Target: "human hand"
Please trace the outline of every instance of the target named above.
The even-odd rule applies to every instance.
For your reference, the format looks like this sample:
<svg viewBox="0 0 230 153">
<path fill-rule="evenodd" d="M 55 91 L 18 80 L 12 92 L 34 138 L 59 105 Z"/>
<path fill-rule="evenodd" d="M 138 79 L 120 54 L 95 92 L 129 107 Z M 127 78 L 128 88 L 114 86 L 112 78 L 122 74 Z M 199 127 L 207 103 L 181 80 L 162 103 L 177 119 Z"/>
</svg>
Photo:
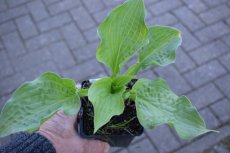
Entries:
<svg viewBox="0 0 230 153">
<path fill-rule="evenodd" d="M 65 115 L 63 111 L 60 111 L 42 125 L 39 130 L 39 133 L 44 136 L 49 140 L 50 140 L 53 145 L 55 148 L 57 153 L 108 153 L 110 147 L 107 143 L 97 140 L 92 140 L 82 139 L 76 132 L 74 128 L 74 123 L 76 119 L 76 116 L 69 116 Z"/>
</svg>

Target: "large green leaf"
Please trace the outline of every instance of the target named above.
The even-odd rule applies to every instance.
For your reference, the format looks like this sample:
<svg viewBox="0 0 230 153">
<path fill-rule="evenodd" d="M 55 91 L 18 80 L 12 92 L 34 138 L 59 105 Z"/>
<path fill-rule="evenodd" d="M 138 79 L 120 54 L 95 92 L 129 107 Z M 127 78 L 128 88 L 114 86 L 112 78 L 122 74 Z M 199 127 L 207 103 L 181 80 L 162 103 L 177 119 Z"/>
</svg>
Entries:
<svg viewBox="0 0 230 153">
<path fill-rule="evenodd" d="M 143 47 L 143 50 L 139 53 L 138 57 L 139 57 L 138 63 L 134 64 L 128 71 L 127 74 L 135 75 L 140 69 L 144 69 L 148 66 L 164 66 L 170 64 L 174 62 L 176 57 L 176 50 L 181 44 L 182 40 L 180 32 L 176 29 L 168 27 L 162 26 L 154 26 L 150 28 L 149 29 L 148 38 L 150 43 Z"/>
<path fill-rule="evenodd" d="M 112 84 L 113 80 L 109 77 L 106 77 L 99 80 L 92 84 L 88 92 L 88 96 L 90 101 L 92 102 L 94 109 L 94 133 L 102 126 L 108 122 L 114 115 L 118 115 L 122 113 L 124 109 L 124 102 L 122 96 L 125 90 L 125 87 L 119 90 L 116 90 L 116 92 L 112 92 Z"/>
<path fill-rule="evenodd" d="M 79 111 L 80 105 L 80 99 L 76 92 L 75 83 L 73 80 L 62 78 L 55 74 L 47 72 L 33 81 L 26 83 L 17 89 L 12 96 L 7 102 L 2 111 L 0 117 L 0 137 L 6 136 L 13 133 L 23 131 L 29 131 L 31 132 L 37 130 L 41 124 L 59 110 L 64 110 L 65 113 L 69 115 L 74 115 Z"/>
<path fill-rule="evenodd" d="M 161 79 L 157 79 L 153 81 L 145 79 L 141 79 L 136 82 L 131 92 L 135 93 L 136 97 L 135 100 L 138 118 L 141 124 L 146 128 L 152 128 L 158 125 L 166 123 L 172 127 L 174 127 L 177 132 L 179 136 L 185 139 L 190 139 L 202 134 L 210 131 L 206 129 L 205 124 L 195 107 L 191 103 L 188 99 L 184 96 L 179 97 L 172 92 L 169 88 L 165 81 Z"/>
<path fill-rule="evenodd" d="M 145 10 L 143 0 L 127 0 L 124 4 L 114 9 L 104 21 L 103 21 L 98 30 L 99 37 L 101 38 L 101 43 L 98 48 L 97 53 L 97 59 L 101 62 L 105 64 L 112 69 L 113 75 L 114 77 L 119 73 L 121 68 L 134 53 L 139 49 L 148 43 L 147 34 L 148 34 L 148 30 L 146 26 L 144 21 L 145 15 Z"/>
</svg>

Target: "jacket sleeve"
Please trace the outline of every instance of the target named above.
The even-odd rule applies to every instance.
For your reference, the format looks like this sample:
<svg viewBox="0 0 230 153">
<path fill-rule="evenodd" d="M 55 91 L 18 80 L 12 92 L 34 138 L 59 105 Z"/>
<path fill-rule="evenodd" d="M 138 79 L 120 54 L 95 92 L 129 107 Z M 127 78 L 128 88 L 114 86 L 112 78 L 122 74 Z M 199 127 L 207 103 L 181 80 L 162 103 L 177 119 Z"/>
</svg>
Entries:
<svg viewBox="0 0 230 153">
<path fill-rule="evenodd" d="M 43 136 L 37 133 L 30 133 L 32 134 L 26 133 L 18 133 L 15 138 L 8 143 L 0 147 L 0 153 L 56 153 L 55 149 L 49 140 Z"/>
</svg>

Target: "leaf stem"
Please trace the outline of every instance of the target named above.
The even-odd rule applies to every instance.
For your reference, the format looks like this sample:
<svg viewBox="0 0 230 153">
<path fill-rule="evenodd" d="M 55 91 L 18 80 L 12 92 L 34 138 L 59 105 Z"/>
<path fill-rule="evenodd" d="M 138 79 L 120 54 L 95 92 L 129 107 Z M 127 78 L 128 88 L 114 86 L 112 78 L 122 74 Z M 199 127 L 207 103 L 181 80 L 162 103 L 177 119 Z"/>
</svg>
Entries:
<svg viewBox="0 0 230 153">
<path fill-rule="evenodd" d="M 140 70 L 142 66 L 141 63 L 138 62 L 134 64 L 127 70 L 128 71 L 124 74 L 127 75 L 136 75 Z"/>
<path fill-rule="evenodd" d="M 133 100 L 134 102 L 136 99 L 136 94 L 134 93 L 130 93 L 129 99 Z"/>
<path fill-rule="evenodd" d="M 124 92 L 123 96 L 124 100 L 130 99 L 134 101 L 135 101 L 136 97 L 136 94 L 133 92 L 128 91 Z"/>
<path fill-rule="evenodd" d="M 80 97 L 84 97 L 88 96 L 88 89 L 78 89 L 78 91 L 77 92 Z"/>
</svg>

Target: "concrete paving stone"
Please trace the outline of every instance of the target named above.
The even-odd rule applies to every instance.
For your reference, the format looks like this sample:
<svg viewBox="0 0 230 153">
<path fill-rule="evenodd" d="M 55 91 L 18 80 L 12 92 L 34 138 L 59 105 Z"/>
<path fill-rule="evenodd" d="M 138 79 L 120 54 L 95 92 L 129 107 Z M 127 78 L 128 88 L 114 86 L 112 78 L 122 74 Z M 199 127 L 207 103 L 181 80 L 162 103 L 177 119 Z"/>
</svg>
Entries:
<svg viewBox="0 0 230 153">
<path fill-rule="evenodd" d="M 1 52 L 4 48 L 2 41 L 0 39 L 0 50 Z"/>
<path fill-rule="evenodd" d="M 228 45 L 230 48 L 230 35 L 226 35 L 228 36 L 225 36 L 222 38 L 226 45 Z"/>
<path fill-rule="evenodd" d="M 98 25 L 114 7 L 124 2 L 124 0 L 19 0 L 0 0 L 0 110 L 3 104 L 20 84 L 28 80 L 33 80 L 44 72 L 49 71 L 74 79 L 79 82 L 91 78 L 96 78 L 105 76 L 111 72 L 105 66 L 98 63 L 95 58 L 95 54 L 100 41 L 97 32 Z M 145 20 L 150 24 L 173 25 L 182 31 L 183 41 L 182 47 L 178 50 L 176 63 L 170 66 L 159 68 L 149 68 L 145 71 L 141 71 L 137 76 L 154 80 L 159 75 L 168 81 L 172 90 L 178 94 L 187 93 L 193 102 L 200 110 L 209 128 L 214 128 L 218 125 L 224 126 L 229 120 L 229 95 L 230 91 L 229 87 L 230 57 L 228 46 L 230 48 L 229 37 L 230 39 L 230 17 L 229 12 L 230 2 L 227 0 L 145 0 L 146 7 L 148 15 Z M 198 138 L 191 142 L 183 141 L 175 134 L 175 130 L 166 129 L 159 127 L 155 135 L 147 138 L 146 136 L 137 137 L 127 149 L 118 148 L 112 151 L 115 153 L 132 153 L 138 152 L 149 153 L 160 152 L 169 153 L 166 150 L 170 152 L 196 153 L 207 152 L 211 153 L 226 152 L 225 148 L 221 147 L 220 140 L 230 135 L 230 128 L 221 129 L 219 134 L 211 133 Z M 30 18 L 30 23 L 37 27 L 37 34 L 30 31 L 31 26 L 23 26 L 27 23 L 19 20 L 25 17 Z M 122 71 L 123 72 L 136 61 L 136 53 L 134 58 L 131 59 Z M 0 139 L 0 143 L 5 142 Z M 220 123 L 216 121 L 217 117 Z M 16 22 L 20 21 L 20 25 Z M 202 26 L 202 22 L 206 24 Z"/>
<path fill-rule="evenodd" d="M 10 61 L 7 56 L 6 52 L 3 50 L 4 51 L 0 51 L 0 79 L 1 79 L 8 76 L 13 74 L 14 72 L 14 71 L 11 65 Z"/>
<path fill-rule="evenodd" d="M 23 56 L 21 56 L 13 60 L 12 61 L 12 65 L 13 65 L 15 70 L 19 72 L 25 70 L 30 69 L 28 68 L 33 67 L 40 64 L 41 63 L 45 62 L 52 59 L 52 55 L 51 54 L 47 48 L 42 48 L 35 52 L 30 52 Z"/>
<path fill-rule="evenodd" d="M 80 6 L 81 7 L 75 8 L 70 11 L 74 19 L 81 30 L 86 30 L 91 28 L 95 26 L 95 23 L 91 16 L 88 12 L 84 7 Z M 96 14 L 95 12 L 94 14 Z"/>
<path fill-rule="evenodd" d="M 145 21 L 152 19 L 153 19 L 153 16 L 151 12 L 149 7 L 148 6 L 150 5 L 145 4 L 145 10 L 146 8 L 145 13 Z"/>
<path fill-rule="evenodd" d="M 62 34 L 64 37 L 67 43 L 70 48 L 71 49 L 75 49 L 85 45 L 86 43 L 86 42 L 83 37 L 81 33 L 74 23 L 70 23 L 70 24 L 63 26 L 60 31 L 62 32 Z"/>
<path fill-rule="evenodd" d="M 213 151 L 213 148 L 209 148 L 207 149 L 206 149 L 202 152 L 204 152 L 207 153 L 205 152 L 212 153 L 216 153 L 214 149 Z"/>
<path fill-rule="evenodd" d="M 51 72 L 55 73 L 59 75 L 59 72 L 56 66 L 56 64 L 50 60 L 49 61 L 45 61 L 38 64 L 39 65 L 34 65 L 22 71 L 21 73 L 25 78 L 25 80 L 31 80 L 31 81 L 35 79 L 41 75 L 46 72 Z"/>
<path fill-rule="evenodd" d="M 28 0 L 7 0 L 6 3 L 7 1 L 8 5 L 10 8 L 15 7 L 22 4 L 26 3 Z"/>
<path fill-rule="evenodd" d="M 96 42 L 87 44 L 86 45 L 82 47 L 77 50 L 74 50 L 73 53 L 78 62 L 82 62 L 92 59 L 94 57 L 96 57 L 96 53 L 99 43 L 100 42 Z"/>
<path fill-rule="evenodd" d="M 147 5 L 155 3 L 159 1 L 160 0 L 145 0 L 145 5 Z"/>
<path fill-rule="evenodd" d="M 191 59 L 185 52 L 182 48 L 179 48 L 176 53 L 176 58 L 175 65 L 178 69 L 178 71 L 182 73 L 192 69 L 195 68 L 196 65 L 195 64 Z"/>
<path fill-rule="evenodd" d="M 9 100 L 11 95 L 5 95 L 1 97 L 0 100 L 0 113 L 5 103 Z M 4 143 L 3 138 L 0 138 L 0 145 L 1 147 L 1 142 Z"/>
<path fill-rule="evenodd" d="M 202 13 L 200 15 L 201 18 L 205 23 L 210 24 L 223 19 L 229 16 L 230 14 L 230 8 L 223 4 L 223 5 L 218 6 Z"/>
<path fill-rule="evenodd" d="M 33 1 L 27 4 L 28 8 L 29 8 L 30 12 L 32 15 L 35 21 L 39 21 L 44 19 L 48 17 L 49 17 L 49 15 L 47 9 L 46 10 L 45 6 L 41 0 L 35 0 L 37 1 Z"/>
<path fill-rule="evenodd" d="M 113 8 L 106 8 L 108 9 L 104 9 L 98 12 L 96 12 L 92 14 L 94 18 L 97 22 L 99 24 L 106 18 L 109 13 L 110 12 L 111 12 Z"/>
<path fill-rule="evenodd" d="M 81 64 L 68 69 L 63 70 L 62 73 L 64 77 L 72 78 L 73 79 L 77 81 L 78 82 L 90 79 L 93 76 L 99 73 L 104 71 L 101 66 L 97 61 L 96 59 L 90 59 L 92 60 L 84 61 L 86 62 Z"/>
<path fill-rule="evenodd" d="M 43 1 L 47 6 L 57 2 L 60 2 L 60 0 L 43 0 Z"/>
<path fill-rule="evenodd" d="M 229 51 L 228 45 L 227 47 L 223 42 L 222 42 L 218 40 L 216 41 L 208 43 L 210 44 L 205 45 L 202 47 L 197 49 L 192 52 L 190 52 L 191 57 L 195 60 L 197 64 L 202 64 L 217 57 L 226 52 Z"/>
<path fill-rule="evenodd" d="M 28 11 L 26 7 L 24 6 L 21 6 L 14 8 L 6 10 L 6 11 L 0 13 L 0 23 L 2 23 L 8 20 L 24 15 L 27 13 L 28 13 Z"/>
<path fill-rule="evenodd" d="M 230 98 L 230 93 L 229 95 L 230 91 L 230 86 L 229 85 L 230 79 L 230 75 L 228 74 L 220 78 L 216 81 L 215 82 L 217 85 L 228 98 Z"/>
<path fill-rule="evenodd" d="M 206 127 L 209 129 L 214 129 L 220 125 L 220 122 L 218 120 L 210 110 L 209 108 L 206 108 L 201 111 L 200 112 L 200 113 L 204 120 L 206 124 Z"/>
<path fill-rule="evenodd" d="M 219 58 L 219 60 L 230 72 L 230 53 L 227 53 L 229 54 L 223 55 L 223 56 Z"/>
<path fill-rule="evenodd" d="M 44 33 L 41 34 L 35 37 L 28 40 L 26 40 L 26 47 L 27 47 L 29 51 L 36 51 L 36 50 L 45 46 L 52 43 L 62 39 L 62 37 L 59 32 L 60 31 L 54 30 Z"/>
<path fill-rule="evenodd" d="M 156 150 L 148 139 L 145 139 L 128 147 L 129 152 L 134 153 L 141 153 L 139 152 L 144 153 L 157 153 L 157 152 Z"/>
<path fill-rule="evenodd" d="M 20 33 L 23 38 L 26 39 L 30 37 L 34 36 L 38 34 L 38 31 L 30 16 L 29 15 L 25 15 L 27 16 L 20 17 L 15 20 Z"/>
<path fill-rule="evenodd" d="M 174 1 L 168 0 L 162 0 L 158 2 L 153 4 L 150 6 L 148 7 L 150 7 L 150 11 L 151 11 L 153 15 L 157 15 L 161 14 L 165 12 L 167 12 L 182 5 L 182 2 L 179 0 L 172 0 Z"/>
<path fill-rule="evenodd" d="M 225 19 L 228 25 L 230 26 L 230 17 L 226 18 L 228 19 Z"/>
<path fill-rule="evenodd" d="M 0 97 L 1 97 L 5 95 L 10 94 L 17 88 L 25 81 L 25 77 L 19 73 L 15 73 L 14 75 L 7 77 L 3 79 L 1 79 L 0 84 Z"/>
<path fill-rule="evenodd" d="M 124 73 L 128 70 L 126 66 L 123 66 L 120 71 L 121 74 L 126 74 Z M 108 71 L 110 70 L 108 69 L 107 69 Z M 107 67 L 106 66 L 106 68 L 107 68 Z M 140 75 L 140 72 L 139 73 Z"/>
<path fill-rule="evenodd" d="M 215 153 L 229 153 L 230 150 L 226 148 L 225 147 L 225 146 L 221 144 L 218 144 L 213 147 L 213 148 L 215 151 Z"/>
<path fill-rule="evenodd" d="M 226 99 L 224 99 L 220 101 L 215 103 L 212 105 L 211 104 L 211 108 L 214 112 L 219 118 L 223 123 L 228 122 L 226 121 L 230 121 L 230 112 L 229 114 L 230 110 L 230 102 Z"/>
<path fill-rule="evenodd" d="M 5 34 L 13 31 L 16 30 L 16 26 L 15 25 L 12 21 L 7 21 L 9 22 L 5 22 L 1 24 L 0 25 L 0 35 L 4 35 Z"/>
<path fill-rule="evenodd" d="M 195 13 L 199 13 L 204 11 L 208 9 L 208 7 L 200 0 L 183 0 L 183 2 L 185 2 L 188 8 L 195 12 Z"/>
<path fill-rule="evenodd" d="M 109 153 L 117 153 L 119 151 L 124 150 L 120 147 L 111 147 Z"/>
<path fill-rule="evenodd" d="M 227 1 L 228 0 L 217 0 L 219 1 L 213 0 L 204 0 L 204 1 L 208 6 L 212 7 L 223 3 Z"/>
<path fill-rule="evenodd" d="M 80 0 L 63 0 L 65 1 L 61 1 L 53 4 L 49 6 L 48 5 L 49 12 L 53 15 L 66 11 L 67 11 L 75 7 L 80 6 L 81 3 Z"/>
<path fill-rule="evenodd" d="M 121 4 L 125 1 L 122 0 L 103 0 L 104 3 L 107 7 L 114 6 Z M 151 0 L 153 1 L 155 0 Z M 147 0 L 148 1 L 150 0 Z M 146 0 L 145 0 L 145 1 L 146 1 Z"/>
<path fill-rule="evenodd" d="M 54 43 L 49 46 L 49 49 L 52 55 L 52 58 L 55 63 L 59 69 L 60 68 L 62 70 L 66 68 L 74 66 L 76 64 L 74 60 L 70 51 L 67 46 L 64 42 L 60 41 L 61 42 Z"/>
<path fill-rule="evenodd" d="M 158 74 L 161 77 L 166 80 L 170 87 L 175 93 L 180 94 L 185 93 L 191 90 L 191 88 L 188 84 L 175 68 L 171 65 L 172 66 L 163 67 L 155 69 L 155 70 Z"/>
<path fill-rule="evenodd" d="M 83 3 L 86 7 L 90 13 L 94 13 L 99 11 L 103 9 L 104 7 L 104 5 L 102 1 L 94 0 L 82 0 Z"/>
<path fill-rule="evenodd" d="M 18 33 L 17 32 L 14 32 L 7 34 L 3 36 L 2 37 L 4 44 L 6 48 L 6 50 L 10 58 L 16 58 L 16 57 L 25 53 L 26 53 L 26 49 L 24 47 L 22 40 L 20 38 Z M 12 45 L 12 41 L 13 43 L 15 45 Z"/>
<path fill-rule="evenodd" d="M 195 33 L 196 36 L 203 42 L 208 42 L 212 40 L 216 39 L 226 34 L 230 33 L 230 29 L 227 25 L 222 22 L 217 22 L 219 23 L 216 23 L 200 30 L 196 32 Z"/>
<path fill-rule="evenodd" d="M 1 0 L 0 3 L 0 12 L 2 12 L 8 9 L 7 8 L 6 0 Z"/>
<path fill-rule="evenodd" d="M 98 41 L 99 39 L 97 32 L 98 27 L 94 27 L 94 28 L 88 30 L 84 32 L 84 36 L 86 37 L 87 41 L 91 43 L 92 42 Z"/>
<path fill-rule="evenodd" d="M 176 139 L 169 129 L 170 128 L 165 125 L 160 125 L 151 130 L 146 130 L 146 134 L 149 136 L 151 140 L 155 145 L 158 149 L 158 152 L 160 153 L 164 153 L 169 152 L 175 149 L 180 146 L 180 144 Z"/>
<path fill-rule="evenodd" d="M 135 136 L 135 137 L 132 141 L 130 145 L 131 145 L 140 141 L 144 139 L 147 139 L 146 134 L 143 132 L 144 133 L 139 136 Z"/>
<path fill-rule="evenodd" d="M 182 45 L 185 49 L 187 51 L 191 50 L 201 45 L 201 43 L 193 36 L 194 35 L 190 33 L 187 28 L 186 28 L 180 23 L 173 26 L 174 27 L 175 27 L 179 29 L 181 32 L 182 30 L 182 36 L 183 40 Z"/>
<path fill-rule="evenodd" d="M 122 149 L 122 150 L 117 153 L 129 153 L 126 149 Z"/>
<path fill-rule="evenodd" d="M 189 98 L 196 107 L 198 109 L 204 108 L 209 105 L 213 103 L 219 99 L 221 99 L 223 96 L 221 92 L 213 85 L 215 84 L 210 83 L 206 85 L 196 90 L 195 90 L 189 94 L 188 95 Z"/>
<path fill-rule="evenodd" d="M 189 145 L 175 152 L 176 153 L 200 153 L 209 148 L 220 141 L 220 140 L 229 135 L 230 135 L 230 126 L 227 125 L 219 129 L 216 130 L 220 131 L 218 133 L 214 132 L 211 133 L 206 135 L 207 136 L 203 137 L 202 138 L 197 140 L 198 141 L 193 142 Z"/>
<path fill-rule="evenodd" d="M 101 78 L 109 75 L 106 73 L 104 72 L 106 71 L 100 71 L 98 72 L 88 78 L 90 79 L 94 79 Z"/>
<path fill-rule="evenodd" d="M 151 80 L 155 80 L 157 77 L 153 72 L 152 70 L 148 70 L 141 72 L 137 74 L 137 78 L 146 78 Z"/>
<path fill-rule="evenodd" d="M 195 87 L 198 87 L 204 84 L 213 80 L 226 73 L 226 70 L 215 60 L 212 61 L 200 66 L 193 70 L 185 74 L 185 76 L 190 83 Z"/>
<path fill-rule="evenodd" d="M 132 57 L 127 61 L 126 66 L 129 68 L 130 67 L 138 61 L 138 52 L 137 52 L 132 56 L 134 57 Z"/>
<path fill-rule="evenodd" d="M 205 26 L 205 24 L 198 18 L 196 14 L 194 14 L 191 10 L 184 6 L 182 7 L 181 7 L 177 9 L 176 8 L 174 12 L 178 19 L 192 31 L 195 31 Z M 185 13 L 186 15 L 186 16 L 184 15 Z"/>
<path fill-rule="evenodd" d="M 42 21 L 37 24 L 39 29 L 40 29 L 41 32 L 43 32 L 59 27 L 67 23 L 71 22 L 71 18 L 68 13 L 62 13 L 64 14 L 59 14 L 57 15 Z"/>
<path fill-rule="evenodd" d="M 162 15 L 157 16 L 152 19 L 152 18 L 146 21 L 148 22 L 146 23 L 148 26 L 159 25 L 167 26 L 171 25 L 176 24 L 178 20 L 171 14 L 167 12 L 168 13 L 166 13 Z"/>
</svg>

